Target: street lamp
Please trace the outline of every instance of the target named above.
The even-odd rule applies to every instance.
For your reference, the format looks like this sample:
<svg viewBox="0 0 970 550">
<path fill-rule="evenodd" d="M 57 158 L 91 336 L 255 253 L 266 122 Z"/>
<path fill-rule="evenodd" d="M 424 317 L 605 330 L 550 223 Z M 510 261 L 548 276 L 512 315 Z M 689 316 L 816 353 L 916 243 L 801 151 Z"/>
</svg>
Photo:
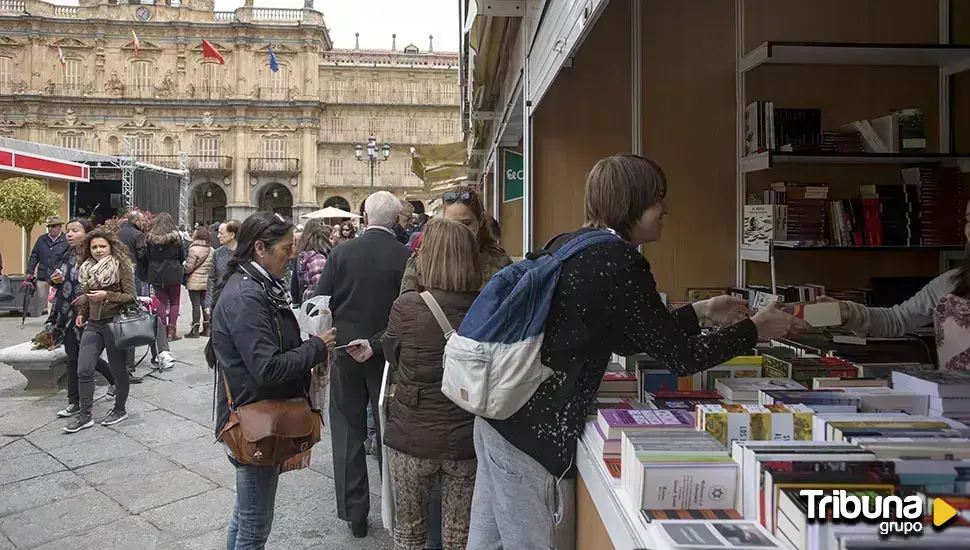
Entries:
<svg viewBox="0 0 970 550">
<path fill-rule="evenodd" d="M 372 190 L 374 186 L 374 179 L 375 167 L 378 163 L 388 161 L 391 149 L 389 144 L 385 143 L 378 147 L 376 136 L 371 135 L 366 144 L 366 157 L 363 155 L 365 147 L 358 143 L 354 147 L 356 160 L 360 162 L 368 162 L 370 170 L 370 186 Z"/>
</svg>

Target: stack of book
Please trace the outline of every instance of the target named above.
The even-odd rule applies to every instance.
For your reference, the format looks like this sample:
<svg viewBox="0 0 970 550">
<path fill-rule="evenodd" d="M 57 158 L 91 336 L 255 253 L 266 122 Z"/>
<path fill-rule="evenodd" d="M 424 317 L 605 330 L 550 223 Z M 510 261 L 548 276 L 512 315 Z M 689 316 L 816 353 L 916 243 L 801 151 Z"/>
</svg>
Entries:
<svg viewBox="0 0 970 550">
<path fill-rule="evenodd" d="M 724 398 L 718 392 L 708 391 L 678 391 L 676 392 L 652 392 L 647 395 L 647 400 L 644 405 L 652 409 L 663 409 L 695 411 L 697 405 L 706 404 L 717 404 L 722 403 Z"/>
<path fill-rule="evenodd" d="M 724 405 L 698 405 L 696 413 L 696 429 L 710 434 L 724 446 L 729 447 L 733 441 L 811 440 L 813 436 L 813 424 L 814 410 L 803 405 L 775 405 L 728 404 Z"/>
<path fill-rule="evenodd" d="M 758 401 L 760 405 L 797 404 L 802 404 L 810 408 L 817 413 L 854 413 L 859 411 L 860 398 L 841 390 L 788 390 L 764 389 L 759 391 Z"/>
<path fill-rule="evenodd" d="M 735 503 L 739 468 L 726 451 L 723 445 L 707 433 L 676 428 L 654 428 L 648 433 L 622 432 L 622 465 L 621 484 L 636 512 L 643 510 L 712 510 L 735 509 Z"/>
<path fill-rule="evenodd" d="M 605 397 L 632 398 L 637 398 L 637 378 L 634 373 L 624 370 L 607 370 L 603 376 L 598 395 Z"/>
<path fill-rule="evenodd" d="M 592 430 L 596 436 L 588 439 L 593 449 L 602 457 L 611 473 L 615 477 L 619 477 L 621 450 L 621 437 L 623 433 L 635 434 L 653 432 L 661 428 L 690 430 L 694 425 L 694 415 L 691 411 L 675 410 L 616 409 L 599 409 L 596 420 L 588 423 L 587 431 Z"/>
<path fill-rule="evenodd" d="M 789 378 L 746 378 L 720 379 L 716 381 L 715 388 L 724 398 L 736 403 L 746 402 L 757 403 L 760 390 L 797 390 L 806 389 L 803 385 Z"/>
<path fill-rule="evenodd" d="M 963 422 L 970 421 L 970 373 L 963 371 L 912 371 L 908 372 L 894 372 L 893 377 L 893 387 L 898 390 L 907 391 L 928 396 L 928 415 L 949 418 Z"/>
<path fill-rule="evenodd" d="M 776 347 L 765 352 L 762 373 L 765 378 L 790 378 L 806 386 L 811 385 L 813 379 L 819 377 L 858 378 L 858 369 L 855 365 L 837 357 L 801 357 L 781 358 L 776 356 Z"/>
<path fill-rule="evenodd" d="M 761 525 L 751 521 L 711 518 L 707 520 L 701 519 L 675 521 L 658 519 L 651 524 L 649 531 L 653 550 L 698 550 L 712 548 L 727 550 L 780 550 L 784 549 L 777 539 L 767 532 Z"/>
</svg>

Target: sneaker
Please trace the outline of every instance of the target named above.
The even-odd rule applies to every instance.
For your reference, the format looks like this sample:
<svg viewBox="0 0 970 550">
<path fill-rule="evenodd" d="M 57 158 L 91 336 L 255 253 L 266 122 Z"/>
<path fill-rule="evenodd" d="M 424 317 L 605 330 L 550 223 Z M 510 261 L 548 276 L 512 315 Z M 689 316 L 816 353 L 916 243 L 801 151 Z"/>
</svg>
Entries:
<svg viewBox="0 0 970 550">
<path fill-rule="evenodd" d="M 80 431 L 94 426 L 94 422 L 90 414 L 78 414 L 62 429 L 67 433 L 76 433 Z"/>
<path fill-rule="evenodd" d="M 110 426 L 118 423 L 128 418 L 128 413 L 125 411 L 112 410 L 100 423 L 104 426 Z"/>
<path fill-rule="evenodd" d="M 114 397 L 116 393 L 116 389 L 114 385 L 109 385 L 108 389 L 107 390 L 106 395 L 110 397 Z"/>
<path fill-rule="evenodd" d="M 69 404 L 67 407 L 57 412 L 57 416 L 63 418 L 68 418 L 74 416 L 80 411 L 79 404 Z"/>
<path fill-rule="evenodd" d="M 172 355 L 170 351 L 164 351 L 159 353 L 160 367 L 161 370 L 167 370 L 173 368 L 175 360 L 174 356 Z"/>
</svg>

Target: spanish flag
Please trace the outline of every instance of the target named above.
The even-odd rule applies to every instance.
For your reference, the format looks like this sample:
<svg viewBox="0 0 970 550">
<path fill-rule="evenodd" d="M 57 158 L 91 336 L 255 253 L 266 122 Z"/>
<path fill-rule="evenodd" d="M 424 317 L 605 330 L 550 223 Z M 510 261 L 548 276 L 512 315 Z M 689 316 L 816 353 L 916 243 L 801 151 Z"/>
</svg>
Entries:
<svg viewBox="0 0 970 550">
<path fill-rule="evenodd" d="M 133 45 L 135 50 L 135 57 L 138 58 L 140 57 L 140 48 L 141 50 L 140 42 L 133 28 L 130 30 L 132 38 Z"/>
</svg>

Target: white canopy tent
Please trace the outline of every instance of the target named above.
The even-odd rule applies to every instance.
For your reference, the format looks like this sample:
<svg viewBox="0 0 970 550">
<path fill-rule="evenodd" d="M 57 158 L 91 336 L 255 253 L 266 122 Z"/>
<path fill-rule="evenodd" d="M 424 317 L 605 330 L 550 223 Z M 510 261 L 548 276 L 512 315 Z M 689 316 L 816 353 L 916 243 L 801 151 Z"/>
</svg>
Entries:
<svg viewBox="0 0 970 550">
<path fill-rule="evenodd" d="M 325 208 L 302 215 L 301 218 L 305 220 L 310 219 L 346 219 L 350 218 L 357 219 L 362 217 L 362 216 L 339 209 L 335 207 L 325 207 Z"/>
</svg>

